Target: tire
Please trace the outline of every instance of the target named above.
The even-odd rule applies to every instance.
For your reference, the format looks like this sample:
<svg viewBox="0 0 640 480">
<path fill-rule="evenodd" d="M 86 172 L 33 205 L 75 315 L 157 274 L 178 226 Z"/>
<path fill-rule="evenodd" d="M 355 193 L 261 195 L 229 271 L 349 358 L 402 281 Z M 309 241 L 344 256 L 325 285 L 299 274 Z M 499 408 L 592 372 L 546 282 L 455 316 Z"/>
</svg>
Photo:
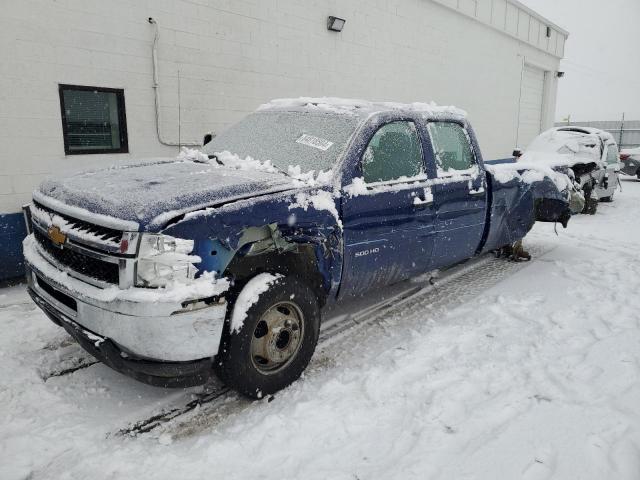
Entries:
<svg viewBox="0 0 640 480">
<path fill-rule="evenodd" d="M 586 199 L 584 208 L 583 209 L 582 214 L 586 214 L 593 215 L 597 212 L 598 200 L 595 198 L 589 197 L 591 198 Z"/>
<path fill-rule="evenodd" d="M 294 276 L 276 278 L 248 309 L 240 330 L 231 331 L 231 322 L 234 313 L 229 313 L 222 342 L 215 363 L 216 373 L 227 386 L 251 398 L 259 398 L 276 392 L 286 387 L 298 379 L 307 366 L 314 352 L 319 337 L 320 317 L 320 309 L 318 299 L 310 287 Z M 254 288 L 252 282 L 260 276 L 249 281 L 240 293 L 239 300 L 245 290 Z M 243 308 L 237 300 L 233 308 Z"/>
<path fill-rule="evenodd" d="M 637 179 L 640 180 L 640 169 L 638 169 L 638 171 L 636 173 Z"/>
</svg>

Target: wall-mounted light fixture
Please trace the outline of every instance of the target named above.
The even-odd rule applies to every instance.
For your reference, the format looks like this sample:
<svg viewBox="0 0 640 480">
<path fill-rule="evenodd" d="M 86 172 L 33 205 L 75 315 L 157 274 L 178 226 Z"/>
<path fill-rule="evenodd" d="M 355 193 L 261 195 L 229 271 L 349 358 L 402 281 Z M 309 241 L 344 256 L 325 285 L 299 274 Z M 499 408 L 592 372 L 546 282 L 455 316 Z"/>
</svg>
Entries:
<svg viewBox="0 0 640 480">
<path fill-rule="evenodd" d="M 563 71 L 558 71 L 556 74 L 557 78 L 561 78 L 565 76 L 565 72 Z"/>
<path fill-rule="evenodd" d="M 346 22 L 346 20 L 338 17 L 333 16 L 329 16 L 327 22 L 327 28 L 328 30 L 337 32 L 341 32 Z"/>
</svg>

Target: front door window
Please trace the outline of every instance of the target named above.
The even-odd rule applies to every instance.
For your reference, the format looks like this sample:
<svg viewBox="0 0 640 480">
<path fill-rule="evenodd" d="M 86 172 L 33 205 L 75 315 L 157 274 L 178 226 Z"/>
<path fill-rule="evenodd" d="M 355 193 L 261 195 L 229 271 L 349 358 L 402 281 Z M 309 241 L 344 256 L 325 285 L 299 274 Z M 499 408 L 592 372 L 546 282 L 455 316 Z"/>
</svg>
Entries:
<svg viewBox="0 0 640 480">
<path fill-rule="evenodd" d="M 369 143 L 362 160 L 363 179 L 367 184 L 381 182 L 386 182 L 406 178 L 415 177 L 424 173 L 424 167 L 420 142 L 414 122 L 399 121 L 384 125 L 377 131 Z"/>
</svg>

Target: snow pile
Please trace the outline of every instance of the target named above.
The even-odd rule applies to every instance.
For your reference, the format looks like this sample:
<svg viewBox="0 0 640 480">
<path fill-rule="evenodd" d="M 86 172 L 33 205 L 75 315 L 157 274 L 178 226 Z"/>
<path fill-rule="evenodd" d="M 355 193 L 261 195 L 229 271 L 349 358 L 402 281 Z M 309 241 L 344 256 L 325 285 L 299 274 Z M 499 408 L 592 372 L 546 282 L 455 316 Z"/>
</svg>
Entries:
<svg viewBox="0 0 640 480">
<path fill-rule="evenodd" d="M 361 195 L 365 195 L 370 194 L 367 184 L 362 177 L 357 177 L 352 179 L 352 183 L 344 187 L 344 192 L 352 197 L 355 197 Z"/>
<path fill-rule="evenodd" d="M 468 115 L 466 111 L 455 106 L 441 106 L 433 102 L 427 103 L 415 102 L 410 104 L 392 103 L 383 103 L 383 105 L 389 105 L 395 109 L 408 109 L 415 112 L 419 112 L 427 115 L 450 114 L 460 117 L 467 117 Z"/>
<path fill-rule="evenodd" d="M 544 180 L 547 176 L 555 185 L 560 192 L 571 188 L 572 184 L 568 176 L 562 173 L 553 170 L 550 166 L 538 163 L 532 163 L 524 161 L 515 163 L 495 164 L 486 164 L 484 168 L 500 183 L 507 183 L 515 179 L 517 179 L 525 183 L 530 184 Z"/>
<path fill-rule="evenodd" d="M 466 118 L 467 113 L 463 110 L 453 106 L 440 106 L 433 102 L 428 103 L 422 102 L 407 103 L 389 102 L 374 102 L 356 99 L 349 99 L 334 97 L 300 97 L 298 98 L 291 98 L 275 99 L 259 107 L 257 111 L 276 109 L 302 109 L 310 111 L 317 111 L 327 113 L 352 115 L 360 112 L 369 114 L 382 111 L 391 110 L 408 110 L 429 115 L 448 114 Z"/>
<path fill-rule="evenodd" d="M 353 178 L 351 184 L 344 187 L 344 192 L 353 198 L 361 195 L 371 195 L 379 193 L 400 191 L 408 189 L 418 183 L 430 185 L 437 183 L 438 179 L 428 179 L 427 174 L 422 174 L 411 177 L 402 176 L 392 183 L 382 184 L 373 183 L 368 185 L 362 177 Z"/>
<path fill-rule="evenodd" d="M 331 215 L 335 218 L 337 224 L 342 230 L 343 226 L 342 221 L 337 210 L 334 196 L 331 192 L 324 190 L 318 190 L 312 193 L 302 192 L 297 193 L 295 197 L 295 202 L 289 206 L 289 210 L 300 208 L 307 211 L 310 206 L 317 210 L 324 210 L 329 211 Z"/>
<path fill-rule="evenodd" d="M 571 167 L 579 163 L 596 163 L 602 166 L 602 161 L 600 149 L 601 139 L 608 140 L 606 132 L 596 133 L 587 133 L 555 128 L 544 132 L 534 139 L 518 162 L 533 162 L 543 164 L 553 168 L 565 166 Z"/>
<path fill-rule="evenodd" d="M 452 168 L 444 169 L 441 167 L 441 163 L 439 159 L 438 153 L 436 151 L 436 157 L 438 158 L 437 167 L 437 174 L 439 179 L 450 179 L 450 181 L 458 181 L 465 180 L 469 177 L 475 178 L 480 174 L 480 170 L 478 165 L 473 165 L 467 169 L 461 170 L 456 169 Z"/>
<path fill-rule="evenodd" d="M 240 331 L 244 324 L 248 311 L 259 299 L 260 295 L 267 291 L 274 282 L 284 276 L 279 274 L 261 273 L 250 280 L 241 291 L 235 303 L 231 319 L 231 331 L 235 333 Z"/>
<path fill-rule="evenodd" d="M 258 111 L 274 109 L 300 108 L 304 108 L 308 110 L 328 113 L 343 114 L 352 114 L 358 109 L 367 109 L 371 107 L 372 103 L 367 101 L 354 99 L 347 99 L 335 97 L 300 97 L 298 98 L 288 98 L 274 99 L 267 103 L 259 106 Z"/>
<path fill-rule="evenodd" d="M 209 163 L 208 155 L 204 154 L 202 151 L 185 147 L 182 148 L 177 158 L 178 161 L 191 161 L 201 163 Z"/>
<path fill-rule="evenodd" d="M 432 190 L 429 186 L 424 189 L 424 198 L 420 198 L 416 193 L 411 194 L 414 198 L 413 203 L 416 207 L 417 206 L 433 203 L 434 202 L 434 198 Z"/>
<path fill-rule="evenodd" d="M 601 160 L 597 156 L 580 154 L 533 151 L 529 150 L 517 159 L 516 163 L 518 164 L 535 165 L 555 169 L 565 167 L 571 168 L 577 164 L 584 163 L 595 163 L 602 165 Z"/>
<path fill-rule="evenodd" d="M 216 279 L 214 273 L 204 272 L 198 279 L 168 282 L 163 288 L 152 289 L 132 287 L 128 289 L 121 289 L 116 285 L 101 289 L 80 281 L 53 266 L 42 257 L 37 248 L 37 242 L 32 235 L 28 235 L 23 242 L 23 250 L 26 261 L 48 278 L 53 282 L 64 286 L 68 289 L 77 293 L 82 297 L 102 302 L 114 302 L 118 301 L 133 302 L 163 302 L 174 303 L 188 300 L 211 297 L 221 295 L 229 289 L 229 281 L 225 279 Z"/>
<path fill-rule="evenodd" d="M 245 171 L 251 170 L 272 173 L 276 173 L 280 171 L 274 166 L 270 160 L 261 161 L 249 156 L 243 158 L 226 150 L 213 153 L 217 159 L 210 159 L 208 155 L 199 150 L 183 147 L 175 160 L 182 161 L 189 161 L 199 163 L 205 163 L 215 168 L 228 168 Z M 193 174 L 202 173 L 207 173 L 206 172 L 193 172 Z"/>
<path fill-rule="evenodd" d="M 485 192 L 485 188 L 481 186 L 474 188 L 473 187 L 473 186 L 471 179 L 468 183 L 469 193 L 472 194 L 480 194 Z"/>
<path fill-rule="evenodd" d="M 333 171 L 329 170 L 325 171 L 321 170 L 316 174 L 316 170 L 310 170 L 303 173 L 300 166 L 288 166 L 288 175 L 295 180 L 294 185 L 297 187 L 307 186 L 308 187 L 317 187 L 331 184 L 333 177 Z"/>
<path fill-rule="evenodd" d="M 273 166 L 270 160 L 261 161 L 257 160 L 250 156 L 243 158 L 228 151 L 223 151 L 221 152 L 215 152 L 216 157 L 221 161 L 224 167 L 240 170 L 252 170 L 271 173 L 276 173 L 280 170 Z M 210 160 L 211 164 L 218 165 L 214 160 Z"/>
<path fill-rule="evenodd" d="M 469 188 L 472 193 L 479 193 L 485 189 L 482 187 L 473 190 L 473 181 L 477 179 L 480 172 L 478 167 L 475 166 L 470 169 L 462 171 L 449 170 L 445 172 L 441 170 L 438 178 L 428 178 L 427 174 L 422 174 L 411 177 L 402 176 L 392 183 L 386 184 L 367 184 L 362 177 L 357 177 L 353 179 L 351 184 L 344 187 L 344 192 L 352 197 L 363 195 L 369 195 L 386 192 L 392 192 L 406 190 L 413 187 L 418 188 L 424 187 L 426 191 L 431 192 L 431 187 L 438 185 L 444 185 L 464 181 L 468 182 Z M 516 178 L 514 175 L 508 178 L 511 179 Z"/>
</svg>

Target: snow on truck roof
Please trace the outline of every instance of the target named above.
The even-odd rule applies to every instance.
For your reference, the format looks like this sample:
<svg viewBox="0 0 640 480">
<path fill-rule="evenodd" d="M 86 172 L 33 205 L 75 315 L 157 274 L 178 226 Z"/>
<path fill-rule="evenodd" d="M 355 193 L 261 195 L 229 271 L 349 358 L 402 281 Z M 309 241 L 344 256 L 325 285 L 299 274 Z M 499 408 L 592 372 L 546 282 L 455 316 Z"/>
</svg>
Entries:
<svg viewBox="0 0 640 480">
<path fill-rule="evenodd" d="M 300 97 L 298 98 L 289 98 L 275 99 L 259 107 L 258 111 L 272 110 L 291 111 L 319 112 L 367 117 L 375 113 L 390 111 L 405 111 L 415 113 L 421 113 L 427 116 L 436 116 L 445 115 L 464 119 L 468 114 L 463 110 L 453 106 L 439 106 L 433 102 L 429 103 L 416 102 L 412 103 L 382 102 L 375 102 L 363 100 L 332 97 Z"/>
</svg>

